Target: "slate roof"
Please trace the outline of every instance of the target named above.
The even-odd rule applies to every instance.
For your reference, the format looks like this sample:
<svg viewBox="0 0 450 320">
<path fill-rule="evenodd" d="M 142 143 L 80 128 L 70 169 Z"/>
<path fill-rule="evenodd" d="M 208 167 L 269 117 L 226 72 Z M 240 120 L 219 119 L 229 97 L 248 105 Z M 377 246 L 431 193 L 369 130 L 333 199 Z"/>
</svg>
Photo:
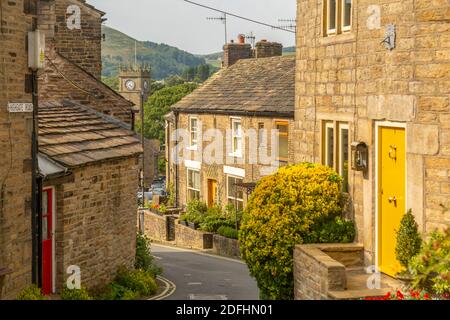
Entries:
<svg viewBox="0 0 450 320">
<path fill-rule="evenodd" d="M 98 112 L 89 107 L 65 100 L 61 102 L 44 102 L 39 105 L 39 152 L 45 155 L 54 161 L 68 168 L 76 167 L 100 161 L 136 156 L 142 153 L 142 149 L 140 141 L 128 125 L 116 119 Z"/>
<path fill-rule="evenodd" d="M 237 114 L 268 115 L 280 115 L 294 117 L 295 102 L 295 56 L 290 56 L 253 59 L 244 59 L 239 61 L 231 67 L 223 69 L 213 76 L 199 88 L 171 107 L 173 111 L 188 113 L 214 113 Z"/>
</svg>

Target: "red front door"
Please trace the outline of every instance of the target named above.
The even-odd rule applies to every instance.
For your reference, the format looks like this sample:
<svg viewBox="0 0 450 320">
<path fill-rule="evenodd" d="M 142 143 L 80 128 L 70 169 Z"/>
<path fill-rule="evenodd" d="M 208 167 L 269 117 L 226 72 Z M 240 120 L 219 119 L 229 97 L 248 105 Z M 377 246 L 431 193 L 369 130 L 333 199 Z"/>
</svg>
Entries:
<svg viewBox="0 0 450 320">
<path fill-rule="evenodd" d="M 53 206 L 54 200 L 53 189 L 44 189 L 42 195 L 42 265 L 42 289 L 43 293 L 47 295 L 52 293 L 53 289 Z"/>
</svg>

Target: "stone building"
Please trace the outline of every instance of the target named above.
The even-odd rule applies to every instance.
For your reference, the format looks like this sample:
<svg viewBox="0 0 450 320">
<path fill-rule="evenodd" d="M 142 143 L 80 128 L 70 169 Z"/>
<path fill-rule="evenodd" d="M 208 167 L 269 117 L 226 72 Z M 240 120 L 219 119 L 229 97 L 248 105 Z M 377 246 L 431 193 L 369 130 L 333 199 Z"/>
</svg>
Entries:
<svg viewBox="0 0 450 320">
<path fill-rule="evenodd" d="M 225 67 L 191 94 L 172 107 L 172 113 L 166 117 L 167 121 L 166 129 L 167 184 L 174 185 L 176 192 L 177 204 L 183 206 L 193 199 L 201 199 L 210 206 L 232 204 L 239 209 L 243 208 L 247 200 L 246 185 L 250 186 L 262 177 L 270 174 L 280 166 L 292 162 L 294 158 L 293 149 L 294 83 L 295 61 L 293 57 L 279 57 L 251 58 L 254 54 L 250 45 L 243 43 L 232 43 L 225 46 L 224 63 Z M 279 44 L 265 42 L 265 47 L 282 48 Z M 175 141 L 184 145 L 177 151 L 174 147 Z M 272 151 L 277 154 L 267 160 L 262 155 L 271 155 Z M 276 55 L 281 55 L 281 50 L 271 50 Z M 185 129 L 184 136 L 175 129 Z M 273 130 L 277 133 L 274 137 L 269 133 Z M 217 145 L 212 152 L 211 145 Z"/>
<path fill-rule="evenodd" d="M 26 76 L 30 74 L 28 67 L 26 46 L 27 32 L 32 30 L 33 24 L 36 14 L 34 8 L 25 7 L 23 0 L 12 0 L 10 1 L 1 1 L 0 6 L 0 137 L 0 299 L 14 298 L 17 293 L 24 287 L 32 282 L 31 228 L 31 141 L 32 115 L 28 113 L 9 113 L 8 108 L 8 103 L 32 103 L 31 93 L 25 88 Z"/>
<path fill-rule="evenodd" d="M 41 170 L 43 181 L 43 225 L 48 227 L 43 232 L 43 289 L 45 293 L 58 292 L 64 287 L 68 275 L 67 267 L 74 266 L 80 267 L 82 286 L 89 287 L 104 284 L 111 280 L 120 266 L 132 267 L 134 263 L 136 226 L 135 216 L 137 208 L 136 195 L 139 184 L 139 158 L 142 154 L 141 143 L 132 130 L 133 120 L 133 104 L 100 81 L 101 61 L 101 25 L 104 13 L 81 1 L 63 0 L 41 2 L 39 6 L 38 27 L 46 32 L 46 48 L 45 67 L 39 77 L 40 90 L 39 141 Z"/>
<path fill-rule="evenodd" d="M 450 95 L 450 6 L 447 0 L 430 1 L 426 0 L 365 1 L 337 0 L 298 0 L 298 23 L 296 59 L 295 162 L 310 161 L 329 165 L 344 176 L 344 189 L 351 195 L 353 209 L 351 214 L 357 225 L 357 241 L 364 244 L 365 265 L 376 265 L 384 273 L 393 275 L 400 269 L 395 257 L 395 233 L 405 212 L 411 208 L 423 234 L 428 234 L 436 229 L 450 226 Z"/>
<path fill-rule="evenodd" d="M 104 14 L 82 1 L 61 0 L 55 1 L 12 1 L 1 2 L 1 39 L 0 56 L 1 60 L 0 85 L 0 148 L 6 152 L 0 161 L 0 299 L 11 299 L 32 282 L 31 177 L 31 136 L 32 115 L 23 113 L 7 113 L 8 102 L 31 102 L 28 77 L 26 40 L 28 31 L 38 28 L 46 34 L 45 65 L 38 73 L 39 98 L 38 127 L 40 152 L 38 156 L 41 190 L 40 228 L 35 231 L 42 239 L 41 250 L 37 252 L 40 272 L 37 281 L 46 294 L 61 291 L 69 274 L 81 270 L 81 285 L 88 288 L 109 282 L 120 266 L 132 267 L 134 263 L 136 227 L 136 196 L 139 178 L 139 158 L 142 153 L 141 143 L 131 129 L 132 124 L 133 104 L 99 81 L 101 69 L 101 25 Z"/>
<path fill-rule="evenodd" d="M 115 275 L 118 268 L 122 266 L 132 268 L 134 264 L 136 227 L 136 194 L 139 182 L 139 156 L 143 153 L 140 141 L 125 123 L 97 111 L 93 108 L 66 100 L 57 102 L 42 102 L 39 107 L 39 138 L 40 164 L 43 183 L 43 227 L 43 289 L 45 293 L 58 292 L 64 287 L 68 275 L 67 271 L 70 266 L 80 267 L 82 285 L 89 288 L 108 283 Z"/>
</svg>

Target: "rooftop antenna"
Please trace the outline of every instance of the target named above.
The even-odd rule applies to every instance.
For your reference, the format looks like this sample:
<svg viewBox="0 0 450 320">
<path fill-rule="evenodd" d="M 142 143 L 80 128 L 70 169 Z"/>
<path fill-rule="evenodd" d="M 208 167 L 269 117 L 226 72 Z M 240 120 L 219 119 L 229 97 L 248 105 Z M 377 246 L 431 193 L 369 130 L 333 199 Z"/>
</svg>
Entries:
<svg viewBox="0 0 450 320">
<path fill-rule="evenodd" d="M 283 31 L 292 33 L 296 33 L 297 32 L 287 29 L 286 29 L 266 23 L 252 19 L 251 19 L 235 14 L 221 10 L 208 6 L 189 0 L 184 0 L 185 2 L 201 7 L 224 14 L 228 17 L 229 16 L 248 21 L 261 25 L 275 29 Z"/>
<path fill-rule="evenodd" d="M 256 37 L 253 32 L 251 32 L 244 37 L 251 43 L 253 48 L 255 47 Z"/>
<path fill-rule="evenodd" d="M 225 44 L 229 43 L 228 42 L 227 31 L 227 14 L 223 12 L 223 15 L 220 17 L 207 17 L 207 21 L 208 20 L 222 21 L 225 27 Z"/>
<path fill-rule="evenodd" d="M 278 19 L 278 22 L 281 24 L 277 26 L 279 27 L 277 28 L 282 29 L 288 31 L 290 31 L 296 33 L 297 27 L 297 20 L 295 19 Z"/>
</svg>

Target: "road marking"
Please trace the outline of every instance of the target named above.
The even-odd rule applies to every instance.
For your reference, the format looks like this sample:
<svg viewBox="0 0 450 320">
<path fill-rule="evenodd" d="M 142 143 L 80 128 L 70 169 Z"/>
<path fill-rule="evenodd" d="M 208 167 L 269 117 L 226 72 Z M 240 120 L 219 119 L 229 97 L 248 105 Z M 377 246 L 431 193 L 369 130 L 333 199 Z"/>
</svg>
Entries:
<svg viewBox="0 0 450 320">
<path fill-rule="evenodd" d="M 154 256 L 155 259 L 159 260 L 163 260 L 163 258 L 158 256 Z"/>
<path fill-rule="evenodd" d="M 185 277 L 191 277 L 193 275 L 191 274 L 184 274 Z"/>
<path fill-rule="evenodd" d="M 156 296 L 149 299 L 147 300 L 162 300 L 169 297 L 170 296 L 176 291 L 176 285 L 171 281 L 161 276 L 157 276 L 158 280 L 159 280 L 164 283 L 165 287 L 164 291 L 160 294 Z"/>
<path fill-rule="evenodd" d="M 200 282 L 192 282 L 188 283 L 189 286 L 193 286 L 196 285 L 194 286 L 202 285 L 202 283 Z"/>
</svg>

